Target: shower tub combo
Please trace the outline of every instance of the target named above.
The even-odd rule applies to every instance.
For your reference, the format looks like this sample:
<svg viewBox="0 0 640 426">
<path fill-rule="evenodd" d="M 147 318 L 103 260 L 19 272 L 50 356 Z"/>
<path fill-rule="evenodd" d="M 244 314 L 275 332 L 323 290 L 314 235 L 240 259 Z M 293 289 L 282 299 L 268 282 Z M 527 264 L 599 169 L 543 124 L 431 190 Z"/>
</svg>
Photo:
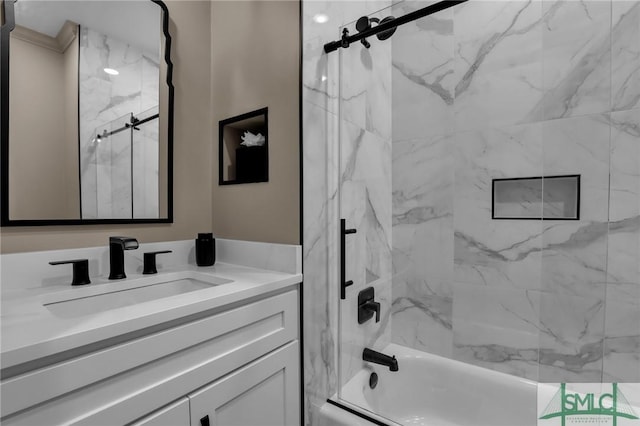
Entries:
<svg viewBox="0 0 640 426">
<path fill-rule="evenodd" d="M 326 130 L 309 119 L 315 149 L 317 131 L 326 133 L 328 163 L 308 160 L 304 168 L 327 178 L 327 194 L 313 186 L 306 199 L 328 211 L 304 223 L 321 223 L 304 239 L 310 251 L 305 269 L 311 293 L 335 309 L 315 309 L 310 332 L 325 336 L 327 327 L 337 323 L 335 341 L 311 337 L 312 359 L 322 359 L 306 388 L 321 400 L 310 403 L 307 425 L 546 426 L 565 424 L 561 389 L 578 393 L 585 382 L 605 396 L 615 394 L 613 381 L 624 382 L 619 414 L 640 417 L 640 374 L 638 349 L 640 316 L 638 238 L 640 164 L 637 160 L 638 96 L 637 78 L 640 1 L 495 1 L 396 2 L 376 12 L 365 2 L 356 2 L 362 18 L 346 7 L 338 28 L 323 45 L 325 56 L 312 51 L 321 80 L 335 79 L 318 87 L 339 101 L 337 111 L 309 110 L 326 118 Z M 570 423 L 617 424 L 614 419 L 565 419 Z M 327 223 L 327 247 L 316 244 Z M 640 423 L 628 416 L 617 425 Z M 326 256 L 334 243 L 340 254 Z M 315 13 L 323 2 L 308 2 Z M 335 14 L 332 1 L 326 1 L 327 11 Z M 337 347 L 335 359 L 316 356 L 332 354 Z M 326 271 L 338 272 L 327 280 Z"/>
</svg>

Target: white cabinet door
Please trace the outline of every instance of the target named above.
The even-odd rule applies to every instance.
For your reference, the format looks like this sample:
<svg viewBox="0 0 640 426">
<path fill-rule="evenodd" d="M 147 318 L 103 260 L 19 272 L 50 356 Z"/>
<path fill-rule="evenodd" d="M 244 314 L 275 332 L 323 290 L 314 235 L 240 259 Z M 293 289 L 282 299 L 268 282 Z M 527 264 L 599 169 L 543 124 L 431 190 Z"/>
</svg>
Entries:
<svg viewBox="0 0 640 426">
<path fill-rule="evenodd" d="M 300 424 L 299 353 L 298 341 L 294 341 L 201 389 L 189 395 L 191 414 L 191 426 L 273 426 L 296 425 Z"/>
<path fill-rule="evenodd" d="M 190 424 L 189 401 L 186 397 L 156 411 L 133 423 L 129 426 L 186 426 Z"/>
</svg>

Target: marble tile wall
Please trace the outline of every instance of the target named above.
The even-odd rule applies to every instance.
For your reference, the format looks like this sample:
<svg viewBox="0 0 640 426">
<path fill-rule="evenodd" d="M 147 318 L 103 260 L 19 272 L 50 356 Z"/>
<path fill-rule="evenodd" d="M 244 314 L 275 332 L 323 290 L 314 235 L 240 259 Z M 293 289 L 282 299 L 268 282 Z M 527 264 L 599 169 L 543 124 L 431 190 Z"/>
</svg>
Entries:
<svg viewBox="0 0 640 426">
<path fill-rule="evenodd" d="M 604 352 L 603 379 L 614 381 L 640 382 L 640 201 L 640 120 L 640 108 L 613 112 L 610 115 L 611 134 L 610 149 L 610 182 L 607 263 L 606 305 L 603 348 Z M 640 92 L 638 85 L 638 50 L 636 50 L 636 78 L 627 80 L 635 86 L 619 91 L 627 93 L 628 99 L 638 99 Z M 640 38 L 640 8 L 637 3 L 635 8 L 636 38 Z"/>
<path fill-rule="evenodd" d="M 536 0 L 509 2 L 473 1 L 399 29 L 393 40 L 393 266 L 394 270 L 392 336 L 394 342 L 501 371 L 541 381 L 598 381 L 607 376 L 623 381 L 636 381 L 640 360 L 638 305 L 639 226 L 638 125 L 640 10 L 640 2 L 611 1 L 561 2 Z M 491 221 L 491 179 L 561 174 L 581 174 L 581 218 L 576 221 Z M 406 11 L 426 2 L 404 2 L 396 6 Z M 426 125 L 436 116 L 440 126 Z"/>
<path fill-rule="evenodd" d="M 110 36 L 105 35 L 83 26 L 80 31 L 79 92 L 82 214 L 84 219 L 109 218 L 130 218 L 132 214 L 131 204 L 132 192 L 140 192 L 131 188 L 131 167 L 132 155 L 129 132 L 122 132 L 98 144 L 94 142 L 97 133 L 118 128 L 128 121 L 131 113 L 136 115 L 158 105 L 159 65 L 157 57 Z M 153 178 L 157 182 L 157 156 L 157 149 L 133 149 L 134 163 L 145 164 L 142 185 L 153 186 Z M 158 217 L 157 197 L 148 195 L 148 203 L 133 208 L 144 217 Z M 104 68 L 116 69 L 120 74 L 112 76 L 105 73 Z M 147 132 L 144 139 L 154 134 Z"/>
<path fill-rule="evenodd" d="M 118 218 L 124 218 L 131 217 L 132 199 L 132 189 L 131 184 L 132 180 L 131 167 L 132 150 L 131 141 L 131 132 L 123 131 L 109 137 L 106 141 L 101 142 L 96 149 L 97 186 L 96 193 L 98 206 L 97 217 L 102 218 L 112 216 Z M 125 115 L 118 119 L 114 120 L 107 126 L 109 130 L 115 130 L 122 126 L 131 116 Z"/>
<path fill-rule="evenodd" d="M 615 380 L 637 382 L 640 375 L 640 47 L 640 1 L 582 1 L 522 0 L 509 1 L 471 1 L 401 27 L 388 42 L 373 41 L 368 51 L 359 46 L 325 56 L 322 45 L 337 38 L 339 26 L 377 8 L 375 2 L 303 1 L 303 78 L 305 338 L 306 424 L 316 424 L 316 407 L 339 388 L 338 370 L 344 379 L 358 366 L 356 349 L 390 341 L 440 355 L 542 382 Z M 491 179 L 561 174 L 581 174 L 581 217 L 576 221 L 491 220 Z M 338 219 L 341 213 L 360 228 L 356 238 L 348 240 L 348 253 L 354 253 L 349 278 L 374 286 L 385 304 L 392 303 L 391 318 L 383 316 L 383 327 L 359 329 L 351 325 L 338 326 L 338 315 L 345 324 L 354 323 L 352 304 L 337 304 Z M 401 15 L 434 2 L 406 0 L 379 15 Z M 327 25 L 313 21 L 320 12 L 330 17 Z"/>
<path fill-rule="evenodd" d="M 140 130 L 134 133 L 134 138 L 132 159 L 133 163 L 133 183 L 132 187 L 134 203 L 133 204 L 133 216 L 136 218 L 157 218 L 159 214 L 159 142 L 159 121 L 156 119 L 139 126 Z M 157 105 L 136 116 L 141 120 L 153 115 L 158 114 L 158 107 Z"/>
<path fill-rule="evenodd" d="M 448 357 L 452 356 L 453 246 L 453 155 L 451 134 L 454 128 L 454 112 L 455 82 L 453 9 L 449 9 L 442 12 L 408 24 L 397 30 L 392 39 L 393 142 L 392 147 L 393 241 L 393 310 L 391 335 L 394 342 L 417 348 Z M 427 2 L 411 1 L 393 5 L 393 16 L 400 16 L 426 6 Z"/>
</svg>

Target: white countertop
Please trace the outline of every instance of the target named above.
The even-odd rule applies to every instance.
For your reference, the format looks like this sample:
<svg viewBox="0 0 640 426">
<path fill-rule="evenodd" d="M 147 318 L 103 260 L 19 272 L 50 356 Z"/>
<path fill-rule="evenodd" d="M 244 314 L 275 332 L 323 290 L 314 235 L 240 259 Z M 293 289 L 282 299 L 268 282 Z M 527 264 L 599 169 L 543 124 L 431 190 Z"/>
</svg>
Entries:
<svg viewBox="0 0 640 426">
<path fill-rule="evenodd" d="M 172 266 L 161 271 L 156 275 L 145 275 L 129 273 L 125 280 L 110 281 L 104 276 L 91 278 L 92 284 L 84 286 L 56 285 L 8 290 L 2 293 L 0 336 L 0 352 L 2 369 L 57 354 L 64 351 L 91 344 L 156 325 L 227 305 L 275 291 L 300 283 L 303 275 L 248 267 L 225 263 L 218 263 L 210 267 L 197 267 L 193 265 Z M 212 276 L 232 280 L 233 282 L 195 291 L 78 317 L 61 317 L 54 314 L 44 304 L 56 301 L 89 296 L 158 280 L 172 280 L 185 274 L 194 278 Z"/>
</svg>

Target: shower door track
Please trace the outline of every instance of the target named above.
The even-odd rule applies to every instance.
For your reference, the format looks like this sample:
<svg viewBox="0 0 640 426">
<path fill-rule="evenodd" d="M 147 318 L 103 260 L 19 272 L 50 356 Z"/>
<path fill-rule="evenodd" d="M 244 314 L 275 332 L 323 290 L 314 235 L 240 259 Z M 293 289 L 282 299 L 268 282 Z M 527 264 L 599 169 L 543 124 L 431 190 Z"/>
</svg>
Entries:
<svg viewBox="0 0 640 426">
<path fill-rule="evenodd" d="M 369 416 L 366 414 L 358 411 L 343 404 L 338 401 L 335 401 L 330 398 L 326 402 L 337 407 L 356 416 L 366 420 L 378 426 L 390 426 L 390 425 L 374 418 Z"/>
<path fill-rule="evenodd" d="M 434 4 L 391 20 L 353 35 L 349 36 L 346 27 L 343 31 L 342 39 L 324 44 L 324 50 L 327 54 L 340 48 L 348 48 L 351 43 L 361 40 L 385 31 L 393 29 L 405 24 L 421 18 L 438 12 L 468 1 L 469 0 L 444 0 Z"/>
</svg>

